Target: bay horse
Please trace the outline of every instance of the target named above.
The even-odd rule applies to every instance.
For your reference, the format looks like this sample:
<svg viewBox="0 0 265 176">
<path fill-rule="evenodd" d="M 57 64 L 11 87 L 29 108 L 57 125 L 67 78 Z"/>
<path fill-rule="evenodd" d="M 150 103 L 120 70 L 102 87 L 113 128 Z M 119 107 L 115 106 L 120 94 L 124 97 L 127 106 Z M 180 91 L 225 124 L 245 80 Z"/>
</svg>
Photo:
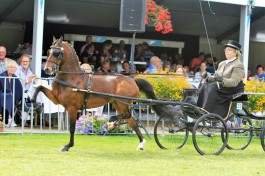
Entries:
<svg viewBox="0 0 265 176">
<path fill-rule="evenodd" d="M 52 83 L 52 90 L 46 88 L 42 86 L 38 86 L 32 98 L 32 102 L 35 102 L 37 96 L 40 91 L 44 93 L 54 104 L 60 104 L 69 112 L 70 126 L 70 142 L 61 149 L 61 151 L 68 151 L 70 147 L 74 147 L 74 136 L 76 124 L 78 110 L 82 109 L 83 104 L 86 110 L 88 108 L 94 108 L 111 103 L 118 112 L 118 118 L 124 119 L 135 132 L 140 140 L 140 143 L 136 149 L 143 150 L 146 141 L 141 133 L 139 129 L 138 123 L 131 115 L 129 105 L 134 101 L 129 99 L 123 99 L 99 96 L 92 94 L 87 95 L 87 99 L 85 93 L 72 91 L 73 88 L 86 89 L 89 87 L 91 91 L 95 91 L 105 93 L 116 95 L 132 97 L 138 97 L 139 93 L 139 89 L 146 94 L 147 98 L 156 99 L 152 86 L 146 81 L 142 79 L 135 79 L 122 75 L 95 75 L 87 74 L 80 69 L 78 57 L 73 47 L 67 42 L 63 41 L 63 38 L 57 39 L 53 37 L 53 41 L 47 61 L 44 69 L 46 73 L 51 75 L 55 73 L 56 75 L 54 80 Z M 161 111 L 161 106 L 153 106 L 155 112 L 159 114 Z M 87 86 L 87 82 L 91 82 L 89 86 Z"/>
</svg>

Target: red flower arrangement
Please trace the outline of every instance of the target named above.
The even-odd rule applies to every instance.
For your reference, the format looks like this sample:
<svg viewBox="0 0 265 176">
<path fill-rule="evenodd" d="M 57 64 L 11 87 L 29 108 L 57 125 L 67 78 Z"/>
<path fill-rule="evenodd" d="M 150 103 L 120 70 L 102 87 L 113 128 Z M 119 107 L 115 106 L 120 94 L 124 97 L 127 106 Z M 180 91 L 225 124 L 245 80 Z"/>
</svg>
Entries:
<svg viewBox="0 0 265 176">
<path fill-rule="evenodd" d="M 159 32 L 162 32 L 162 34 L 166 34 L 173 31 L 171 23 L 171 18 L 170 13 L 167 8 L 166 10 L 164 7 L 158 5 L 152 0 L 147 0 L 146 15 L 145 24 L 147 25 L 154 24 L 155 30 Z"/>
</svg>

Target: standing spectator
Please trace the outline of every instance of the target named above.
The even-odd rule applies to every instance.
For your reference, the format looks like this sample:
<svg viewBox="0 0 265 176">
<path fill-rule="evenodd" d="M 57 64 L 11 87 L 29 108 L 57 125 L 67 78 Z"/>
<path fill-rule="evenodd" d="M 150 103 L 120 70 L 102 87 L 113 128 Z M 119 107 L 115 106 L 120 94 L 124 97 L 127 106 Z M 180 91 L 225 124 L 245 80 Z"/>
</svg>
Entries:
<svg viewBox="0 0 265 176">
<path fill-rule="evenodd" d="M 135 48 L 135 57 L 134 55 L 135 59 L 133 60 L 141 62 L 145 62 L 144 57 L 142 55 L 143 49 L 142 44 L 137 44 Z M 146 70 L 147 66 L 142 64 L 136 64 L 136 71 L 140 73 L 142 73 Z"/>
<path fill-rule="evenodd" d="M 29 40 L 25 40 L 23 43 L 23 45 L 21 45 L 19 44 L 18 48 L 14 51 L 14 55 L 13 56 L 16 61 L 17 61 L 18 57 L 19 59 L 21 55 L 25 54 L 32 55 L 32 46 Z"/>
<path fill-rule="evenodd" d="M 204 59 L 205 54 L 203 53 L 205 52 L 201 52 L 201 54 L 200 52 L 197 58 L 193 58 L 190 62 L 190 63 L 189 67 L 191 71 L 196 72 L 197 72 L 199 68 L 201 63 Z"/>
<path fill-rule="evenodd" d="M 96 62 L 96 56 L 94 52 L 95 52 L 95 46 L 92 44 L 88 44 L 85 48 L 82 54 L 81 55 L 81 60 L 80 60 L 82 64 L 86 63 L 92 66 L 93 67 L 95 66 Z"/>
<path fill-rule="evenodd" d="M 118 72 L 122 71 L 122 62 L 126 60 L 127 60 L 128 56 L 128 52 L 125 49 L 125 42 L 124 40 L 120 40 L 118 47 L 118 48 L 115 49 L 112 56 L 113 56 L 113 60 L 111 61 L 115 61 L 111 64 L 116 68 L 117 72 Z"/>
<path fill-rule="evenodd" d="M 110 55 L 110 50 L 112 47 L 112 42 L 111 40 L 107 40 L 103 42 L 103 46 L 101 51 L 100 51 L 98 56 L 96 60 L 95 70 L 97 70 L 100 66 L 101 68 L 101 66 L 104 60 L 105 61 L 107 59 L 113 58 L 112 57 L 111 53 Z"/>
<path fill-rule="evenodd" d="M 85 49 L 85 48 L 88 44 L 92 44 L 92 37 L 93 36 L 89 35 L 87 36 L 86 37 L 86 44 L 83 45 L 80 50 L 80 56 L 81 56 Z"/>
<path fill-rule="evenodd" d="M 261 81 L 265 81 L 265 77 L 264 68 L 262 65 L 259 65 L 255 68 L 257 69 L 257 73 L 254 75 L 254 79 Z"/>
<path fill-rule="evenodd" d="M 33 74 L 29 67 L 31 62 L 31 59 L 29 55 L 27 54 L 23 54 L 19 59 L 19 64 L 20 64 L 16 70 L 14 74 L 18 77 L 20 77 L 23 81 L 23 85 L 25 85 L 24 90 L 27 91 L 29 90 L 32 84 L 32 80 L 37 76 Z"/>
<path fill-rule="evenodd" d="M 148 68 L 146 70 L 147 73 L 157 73 L 159 68 L 162 68 L 162 64 L 160 58 L 156 56 L 153 56 L 150 60 L 150 64 Z"/>
<path fill-rule="evenodd" d="M 149 48 L 149 44 L 147 42 L 143 42 L 142 46 L 143 52 L 142 53 L 142 57 L 143 57 L 145 62 L 147 62 L 147 66 L 149 66 L 150 62 L 150 60 L 154 55 L 154 54 Z"/>
<path fill-rule="evenodd" d="M 117 49 L 115 49 L 113 54 L 113 58 L 116 58 L 116 61 L 125 61 L 128 57 L 128 53 L 125 49 L 125 44 L 124 40 L 120 40 L 119 44 Z"/>
<path fill-rule="evenodd" d="M 0 74 L 4 72 L 5 70 L 6 72 L 6 66 L 8 63 L 13 61 L 12 59 L 6 58 L 6 49 L 5 47 L 0 45 Z"/>
</svg>

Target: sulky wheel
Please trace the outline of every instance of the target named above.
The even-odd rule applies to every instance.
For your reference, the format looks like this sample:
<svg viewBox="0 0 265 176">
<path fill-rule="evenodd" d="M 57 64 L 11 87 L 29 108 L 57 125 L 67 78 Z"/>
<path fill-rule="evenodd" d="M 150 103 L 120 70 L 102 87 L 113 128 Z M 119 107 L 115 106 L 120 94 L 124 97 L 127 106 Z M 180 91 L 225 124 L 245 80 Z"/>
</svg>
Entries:
<svg viewBox="0 0 265 176">
<path fill-rule="evenodd" d="M 219 155 L 225 148 L 227 144 L 228 136 L 226 125 L 225 123 L 219 115 L 210 113 L 211 114 L 206 114 L 200 117 L 195 124 L 193 131 L 192 138 L 195 149 L 202 155 Z M 220 136 L 223 132 L 224 137 Z"/>
<path fill-rule="evenodd" d="M 251 120 L 246 118 L 241 118 L 231 117 L 226 123 L 229 136 L 229 141 L 228 139 L 227 147 L 228 149 L 239 150 L 244 150 L 250 143 L 252 139 L 253 133 L 253 129 Z M 222 133 L 222 137 L 224 138 L 225 133 Z"/>
<path fill-rule="evenodd" d="M 177 121 L 172 118 L 164 117 L 166 118 L 160 117 L 156 123 L 155 125 L 154 132 L 154 137 L 157 144 L 161 149 L 178 149 L 184 146 L 188 138 L 189 131 L 185 127 L 180 129 L 179 125 L 178 125 Z"/>
<path fill-rule="evenodd" d="M 265 151 L 265 146 L 264 141 L 265 135 L 264 137 L 265 133 L 265 125 L 263 125 L 261 134 L 260 135 L 261 145 L 264 151 Z"/>
</svg>

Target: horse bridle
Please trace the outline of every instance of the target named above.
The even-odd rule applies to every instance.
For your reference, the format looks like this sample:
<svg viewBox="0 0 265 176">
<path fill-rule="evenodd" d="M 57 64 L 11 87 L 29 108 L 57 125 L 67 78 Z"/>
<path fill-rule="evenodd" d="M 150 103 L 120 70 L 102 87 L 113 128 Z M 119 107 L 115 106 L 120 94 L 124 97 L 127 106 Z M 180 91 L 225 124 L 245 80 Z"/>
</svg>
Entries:
<svg viewBox="0 0 265 176">
<path fill-rule="evenodd" d="M 52 69 L 54 72 L 58 72 L 56 71 L 60 69 L 59 68 L 58 60 L 63 60 L 64 58 L 64 48 L 62 47 L 51 46 L 50 48 L 52 49 L 52 53 L 51 53 L 56 59 L 56 61 L 51 61 L 50 59 L 46 61 L 49 62 L 54 63 L 54 66 L 53 64 Z"/>
</svg>

